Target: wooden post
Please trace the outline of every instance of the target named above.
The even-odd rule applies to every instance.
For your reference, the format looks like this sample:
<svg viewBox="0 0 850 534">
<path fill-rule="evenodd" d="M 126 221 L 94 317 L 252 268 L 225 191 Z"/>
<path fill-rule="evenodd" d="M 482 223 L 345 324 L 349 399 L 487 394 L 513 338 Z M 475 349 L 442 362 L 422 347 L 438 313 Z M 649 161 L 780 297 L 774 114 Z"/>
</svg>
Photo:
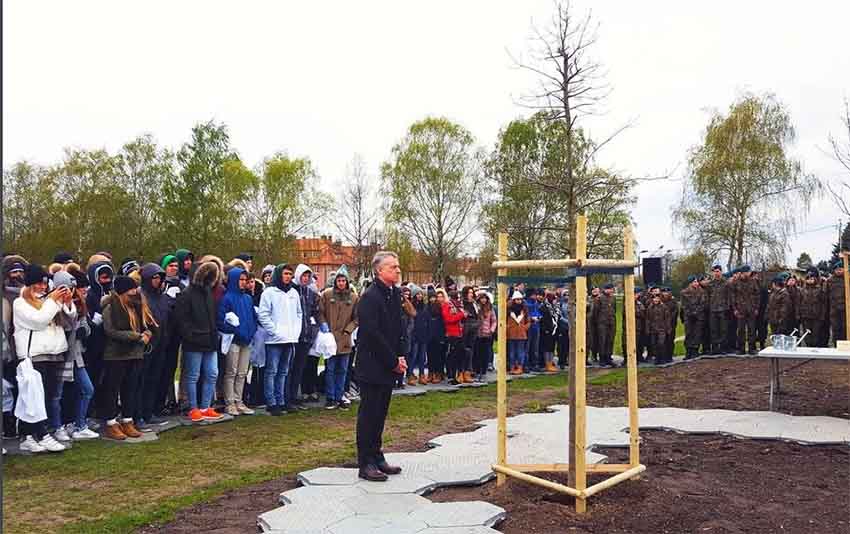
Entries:
<svg viewBox="0 0 850 534">
<path fill-rule="evenodd" d="M 627 369 L 627 382 L 630 444 L 629 449 L 629 463 L 633 468 L 640 465 L 639 442 L 637 374 L 636 335 L 634 289 L 634 273 L 624 275 L 624 317 L 626 328 L 626 349 Z M 631 226 L 627 226 L 624 232 L 624 260 L 632 260 L 634 253 L 633 237 Z"/>
<path fill-rule="evenodd" d="M 497 308 L 498 312 L 497 351 L 498 356 L 497 367 L 497 465 L 505 466 L 507 462 L 506 441 L 507 437 L 506 426 L 507 404 L 507 362 L 508 358 L 506 329 L 507 313 L 507 284 L 500 282 L 497 286 Z M 505 261 L 507 257 L 507 243 L 508 237 L 506 233 L 499 233 L 497 256 L 499 261 Z M 497 486 L 502 486 L 506 480 L 506 476 L 503 472 L 497 471 Z M 508 271 L 504 267 L 497 270 L 498 276 L 506 276 Z"/>
<path fill-rule="evenodd" d="M 586 513 L 586 499 L 583 492 L 586 488 L 586 341 L 586 311 L 587 281 L 585 276 L 577 276 L 575 302 L 576 309 L 575 320 L 572 331 L 575 341 L 574 357 L 570 363 L 570 394 L 569 405 L 570 409 L 569 450 L 569 484 L 581 494 L 576 497 L 576 513 Z M 584 215 L 579 215 L 576 222 L 576 259 L 582 262 L 586 257 L 586 232 L 587 220 Z"/>
</svg>

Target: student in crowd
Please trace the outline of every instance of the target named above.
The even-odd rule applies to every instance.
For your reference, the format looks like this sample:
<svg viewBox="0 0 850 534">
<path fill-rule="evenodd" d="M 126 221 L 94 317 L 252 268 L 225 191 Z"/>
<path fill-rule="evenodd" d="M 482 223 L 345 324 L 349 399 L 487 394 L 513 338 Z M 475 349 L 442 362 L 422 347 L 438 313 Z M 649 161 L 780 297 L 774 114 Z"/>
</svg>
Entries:
<svg viewBox="0 0 850 534">
<path fill-rule="evenodd" d="M 544 292 L 542 303 L 540 302 L 541 315 L 540 328 L 540 351 L 543 355 L 544 367 L 544 372 L 556 372 L 557 368 L 554 363 L 554 356 L 558 334 L 558 325 L 560 318 L 560 310 L 555 301 L 556 295 L 548 290 Z"/>
<path fill-rule="evenodd" d="M 412 334 L 416 315 L 416 311 L 412 301 L 412 291 L 411 284 L 404 282 L 401 288 L 402 306 L 402 328 L 405 334 L 403 340 L 402 355 L 409 361 L 410 354 L 412 347 Z M 395 386 L 397 389 L 406 387 L 405 376 L 402 375 L 397 377 Z"/>
<path fill-rule="evenodd" d="M 474 380 L 479 381 L 485 381 L 488 368 L 488 364 L 492 361 L 493 355 L 493 343 L 497 330 L 498 324 L 495 311 L 487 293 L 483 291 L 479 291 L 477 299 L 479 312 L 479 326 L 476 334 L 475 355 L 473 366 Z"/>
<path fill-rule="evenodd" d="M 271 415 L 278 416 L 287 412 L 286 382 L 295 348 L 299 340 L 302 326 L 302 314 L 301 301 L 298 289 L 293 282 L 294 270 L 289 264 L 280 264 L 275 269 L 272 276 L 272 285 L 265 288 L 261 299 L 258 315 L 259 322 L 267 332 L 266 346 L 265 393 L 267 409 Z"/>
<path fill-rule="evenodd" d="M 13 386 L 12 393 L 16 399 L 16 378 L 18 361 L 13 338 L 13 329 L 12 312 L 14 300 L 19 297 L 24 286 L 24 270 L 28 262 L 22 257 L 18 255 L 9 255 L 2 259 L 3 288 L 2 299 L 2 328 L 3 377 Z M 16 420 L 12 412 L 3 412 L 3 436 L 12 439 L 17 437 L 17 425 Z"/>
<path fill-rule="evenodd" d="M 347 408 L 343 396 L 352 348 L 352 334 L 358 326 L 356 311 L 359 298 L 351 286 L 346 266 L 342 266 L 337 272 L 333 280 L 333 286 L 322 291 L 320 302 L 320 312 L 321 332 L 332 332 L 337 346 L 337 354 L 325 360 L 325 379 L 326 409 Z"/>
<path fill-rule="evenodd" d="M 185 389 L 189 406 L 189 417 L 194 422 L 205 420 L 218 420 L 223 416 L 210 407 L 218 375 L 218 353 L 220 349 L 220 342 L 216 322 L 217 309 L 213 297 L 213 289 L 219 278 L 219 267 L 214 261 L 199 264 L 193 275 L 191 284 L 183 291 L 178 299 L 172 316 L 180 334 L 183 350 L 183 366 L 185 370 Z"/>
<path fill-rule="evenodd" d="M 462 360 L 465 354 L 462 336 L 463 329 L 462 322 L 464 318 L 464 313 L 462 305 L 457 299 L 457 291 L 452 291 L 445 300 L 442 305 L 442 314 L 446 337 L 446 372 L 450 384 L 455 385 L 463 383 L 462 368 Z"/>
<path fill-rule="evenodd" d="M 292 361 L 290 372 L 287 378 L 287 398 L 293 408 L 303 410 L 307 409 L 299 395 L 299 391 L 302 381 L 307 358 L 319 331 L 320 317 L 319 306 L 319 295 L 314 287 L 313 272 L 306 264 L 300 264 L 295 268 L 294 279 L 297 285 L 302 312 L 301 321 L 301 330 Z"/>
<path fill-rule="evenodd" d="M 250 275 L 240 267 L 234 267 L 229 270 L 226 292 L 218 306 L 217 319 L 218 330 L 224 334 L 234 336 L 226 354 L 222 385 L 227 414 L 233 416 L 250 415 L 255 412 L 243 403 L 243 394 L 251 356 L 251 346 L 257 327 L 257 319 L 251 295 L 246 292 Z"/>
<path fill-rule="evenodd" d="M 526 353 L 525 360 L 529 371 L 540 371 L 542 367 L 542 360 L 539 348 L 540 336 L 540 322 L 542 315 L 538 298 L 538 292 L 544 290 L 530 289 L 525 299 L 528 317 L 530 321 L 530 325 L 527 334 Z"/>
<path fill-rule="evenodd" d="M 409 366 L 407 371 L 408 377 L 408 385 L 414 385 L 416 384 L 425 385 L 429 383 L 429 379 L 425 372 L 429 334 L 430 314 L 424 297 L 425 293 L 421 289 L 417 288 L 413 295 L 413 305 L 416 313 L 411 334 L 411 348 L 409 360 Z M 414 370 L 418 370 L 418 376 L 414 374 Z"/>
<path fill-rule="evenodd" d="M 61 427 L 61 416 L 59 406 L 62 390 L 62 372 L 66 352 L 68 348 L 66 335 L 61 323 L 64 319 L 76 319 L 76 309 L 73 304 L 71 290 L 65 286 L 57 288 L 48 294 L 49 274 L 39 265 L 32 264 L 25 267 L 24 280 L 25 286 L 13 304 L 14 343 L 19 360 L 29 359 L 33 367 L 41 376 L 48 419 L 32 423 L 21 421 L 22 435 L 26 436 L 19 447 L 23 450 L 33 452 L 61 452 L 66 448 L 48 432 L 50 425 L 54 431 Z"/>
<path fill-rule="evenodd" d="M 506 319 L 507 327 L 508 359 L 510 366 L 510 374 L 515 375 L 523 374 L 526 361 L 526 350 L 528 338 L 528 334 L 531 324 L 527 307 L 522 294 L 515 290 L 511 297 L 511 302 L 508 308 L 508 316 Z"/>
<path fill-rule="evenodd" d="M 174 255 L 178 263 L 178 274 L 181 285 L 184 289 L 189 287 L 191 284 L 191 272 L 194 261 L 194 255 L 189 249 L 178 249 Z"/>
<path fill-rule="evenodd" d="M 476 302 L 475 291 L 473 287 L 469 286 L 465 286 L 462 290 L 462 303 L 465 316 L 463 323 L 463 342 L 465 355 L 462 362 L 462 377 L 464 383 L 470 383 L 474 381 L 473 374 L 473 361 L 476 350 L 476 345 L 479 329 L 481 322 L 479 316 L 479 308 Z"/>
<path fill-rule="evenodd" d="M 146 263 L 139 271 L 141 279 L 141 294 L 157 325 L 156 334 L 145 351 L 140 377 L 139 395 L 136 404 L 136 412 L 134 416 L 138 428 L 144 429 L 153 424 L 157 424 L 162 422 L 154 413 L 161 382 L 163 378 L 163 369 L 166 359 L 166 345 L 168 340 L 169 322 L 170 316 L 173 306 L 173 300 L 165 293 L 166 277 L 165 271 L 157 263 Z"/>
<path fill-rule="evenodd" d="M 103 302 L 103 321 L 106 340 L 104 351 L 105 395 L 103 399 L 103 413 L 107 419 L 104 436 L 116 440 L 141 437 L 141 433 L 135 426 L 133 417 L 137 412 L 136 405 L 139 399 L 139 391 L 145 351 L 151 346 L 158 326 L 149 307 L 143 299 L 135 281 L 129 277 L 121 276 L 115 278 L 113 290 Z M 121 401 L 119 409 L 119 392 Z"/>
<path fill-rule="evenodd" d="M 427 361 L 431 384 L 437 384 L 445 380 L 446 341 L 445 328 L 442 312 L 443 304 L 448 301 L 445 291 L 441 289 L 436 290 L 432 287 L 428 291 L 428 301 L 427 312 L 429 324 L 428 329 L 428 338 Z"/>
<path fill-rule="evenodd" d="M 174 384 L 174 378 L 178 363 L 180 346 L 180 335 L 179 330 L 172 320 L 166 319 L 164 325 L 156 314 L 162 313 L 163 317 L 170 317 L 176 305 L 176 301 L 184 288 L 180 279 L 179 261 L 174 254 L 164 254 L 159 260 L 159 265 L 164 271 L 164 278 L 161 284 L 162 288 L 161 301 L 153 310 L 160 325 L 159 339 L 157 341 L 162 359 L 159 378 L 156 382 L 156 391 L 151 393 L 155 395 L 150 420 L 155 420 L 157 415 L 177 414 L 177 402 Z M 147 291 L 143 283 L 143 292 Z"/>
<path fill-rule="evenodd" d="M 569 364 L 570 338 L 570 310 L 568 297 L 566 289 L 563 288 L 559 290 L 558 304 L 560 317 L 558 327 L 559 332 L 558 343 L 558 364 L 560 369 L 565 369 Z"/>
</svg>

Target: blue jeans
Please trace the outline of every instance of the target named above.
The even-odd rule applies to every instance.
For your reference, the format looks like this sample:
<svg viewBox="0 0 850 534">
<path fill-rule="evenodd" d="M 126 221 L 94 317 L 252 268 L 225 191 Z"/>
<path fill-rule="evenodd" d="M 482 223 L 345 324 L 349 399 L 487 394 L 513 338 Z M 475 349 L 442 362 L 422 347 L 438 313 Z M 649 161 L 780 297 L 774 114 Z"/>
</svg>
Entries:
<svg viewBox="0 0 850 534">
<path fill-rule="evenodd" d="M 190 352 L 183 352 L 183 364 L 186 369 L 186 393 L 190 403 L 190 408 L 204 410 L 210 407 L 218 375 L 218 357 L 216 352 Z M 201 381 L 201 397 L 198 401 L 198 383 L 200 377 Z"/>
<path fill-rule="evenodd" d="M 539 348 L 540 332 L 539 328 L 535 325 L 528 329 L 528 335 L 526 355 L 526 360 L 530 367 L 536 368 L 541 366 L 541 360 L 539 352 Z"/>
<path fill-rule="evenodd" d="M 264 377 L 264 391 L 266 404 L 269 408 L 273 406 L 278 406 L 282 408 L 287 405 L 286 390 L 286 382 L 295 348 L 295 343 L 288 344 L 266 344 L 266 363 Z"/>
<path fill-rule="evenodd" d="M 412 349 L 410 355 L 410 360 L 408 363 L 408 376 L 412 376 L 414 369 L 418 368 L 420 377 L 424 375 L 426 360 L 427 343 L 421 342 L 412 342 Z"/>
<path fill-rule="evenodd" d="M 325 359 L 325 391 L 327 400 L 338 402 L 342 400 L 348 367 L 350 354 L 339 354 Z"/>
<path fill-rule="evenodd" d="M 78 396 L 76 405 L 75 422 L 75 430 L 81 430 L 87 428 L 87 414 L 90 402 L 94 392 L 94 388 L 87 371 L 85 367 L 79 367 L 74 364 L 74 379 L 76 386 Z"/>
<path fill-rule="evenodd" d="M 526 346 L 527 340 L 508 340 L 509 367 L 522 366 L 524 367 L 526 362 Z"/>
</svg>

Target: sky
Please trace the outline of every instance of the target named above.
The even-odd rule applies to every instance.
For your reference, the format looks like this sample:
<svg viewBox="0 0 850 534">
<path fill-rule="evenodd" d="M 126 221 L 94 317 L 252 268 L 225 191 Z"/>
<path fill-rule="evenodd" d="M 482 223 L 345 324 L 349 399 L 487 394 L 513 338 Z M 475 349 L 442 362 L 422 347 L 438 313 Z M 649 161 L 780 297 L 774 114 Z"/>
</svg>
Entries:
<svg viewBox="0 0 850 534">
<path fill-rule="evenodd" d="M 533 25 L 546 27 L 555 11 L 550 0 L 393 2 L 173 1 L 130 2 L 10 0 L 3 3 L 3 166 L 25 159 L 45 165 L 59 161 L 66 146 L 117 150 L 124 142 L 148 132 L 162 144 L 177 147 L 188 139 L 192 125 L 212 119 L 228 125 L 233 144 L 250 167 L 277 151 L 312 159 L 322 180 L 318 186 L 333 194 L 355 153 L 360 153 L 373 177 L 411 123 L 430 115 L 444 116 L 468 128 L 484 148 L 492 149 L 500 128 L 530 112 L 517 102 L 537 86 L 537 78 L 515 67 L 511 57 L 528 55 Z M 643 2 L 574 0 L 575 14 L 591 13 L 598 26 L 598 41 L 590 53 L 605 67 L 612 92 L 601 114 L 582 123 L 593 137 L 603 138 L 626 123 L 634 124 L 600 153 L 600 162 L 630 176 L 670 175 L 668 180 L 643 183 L 637 189 L 638 201 L 633 213 L 638 249 L 682 251 L 670 214 L 680 196 L 688 149 L 699 142 L 711 110 L 725 110 L 742 92 L 773 92 L 787 106 L 798 135 L 791 152 L 802 161 L 805 170 L 827 181 L 847 176 L 828 153 L 828 135 L 839 133 L 843 98 L 850 98 L 850 56 L 846 49 L 846 21 L 850 19 L 850 2 L 822 2 L 815 8 L 796 2 Z M 799 233 L 789 243 L 788 262 L 805 250 L 816 260 L 827 257 L 836 238 L 840 213 L 826 196 L 796 223 Z"/>
</svg>

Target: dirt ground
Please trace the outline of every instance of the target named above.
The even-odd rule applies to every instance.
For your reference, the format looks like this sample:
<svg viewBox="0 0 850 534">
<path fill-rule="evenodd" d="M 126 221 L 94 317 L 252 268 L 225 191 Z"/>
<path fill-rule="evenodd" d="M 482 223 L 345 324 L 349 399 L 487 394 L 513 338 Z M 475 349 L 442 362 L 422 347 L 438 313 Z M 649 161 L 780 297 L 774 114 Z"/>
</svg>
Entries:
<svg viewBox="0 0 850 534">
<path fill-rule="evenodd" d="M 762 533 L 769 532 L 850 533 L 850 447 L 816 447 L 765 441 L 741 440 L 719 436 L 688 436 L 662 432 L 643 432 L 642 459 L 649 471 L 638 481 L 626 482 L 591 499 L 589 516 L 575 517 L 570 500 L 533 486 L 514 481 L 499 489 L 492 483 L 479 487 L 442 489 L 427 497 L 436 501 L 484 499 L 507 509 L 508 519 L 496 528 L 507 533 L 545 532 L 676 533 Z M 639 389 L 642 407 L 665 406 L 700 409 L 767 410 L 768 362 L 762 359 L 727 359 L 699 361 L 641 374 Z M 206 532 L 218 534 L 257 533 L 256 516 L 277 507 L 279 493 L 297 486 L 294 475 L 233 491 L 217 499 L 181 510 L 173 521 L 161 526 L 140 529 L 141 534 L 183 534 Z M 850 371 L 846 363 L 811 362 L 782 377 L 782 412 L 797 415 L 828 415 L 850 419 Z M 493 409 L 465 408 L 426 428 L 407 429 L 394 438 L 391 451 L 423 451 L 426 442 L 437 435 L 474 429 L 474 422 L 494 416 Z M 589 406 L 625 406 L 625 387 L 621 384 L 587 387 Z M 517 413 L 530 406 L 565 402 L 560 391 L 549 390 L 512 395 L 510 413 Z M 626 458 L 623 450 L 604 450 L 612 463 Z"/>
</svg>

